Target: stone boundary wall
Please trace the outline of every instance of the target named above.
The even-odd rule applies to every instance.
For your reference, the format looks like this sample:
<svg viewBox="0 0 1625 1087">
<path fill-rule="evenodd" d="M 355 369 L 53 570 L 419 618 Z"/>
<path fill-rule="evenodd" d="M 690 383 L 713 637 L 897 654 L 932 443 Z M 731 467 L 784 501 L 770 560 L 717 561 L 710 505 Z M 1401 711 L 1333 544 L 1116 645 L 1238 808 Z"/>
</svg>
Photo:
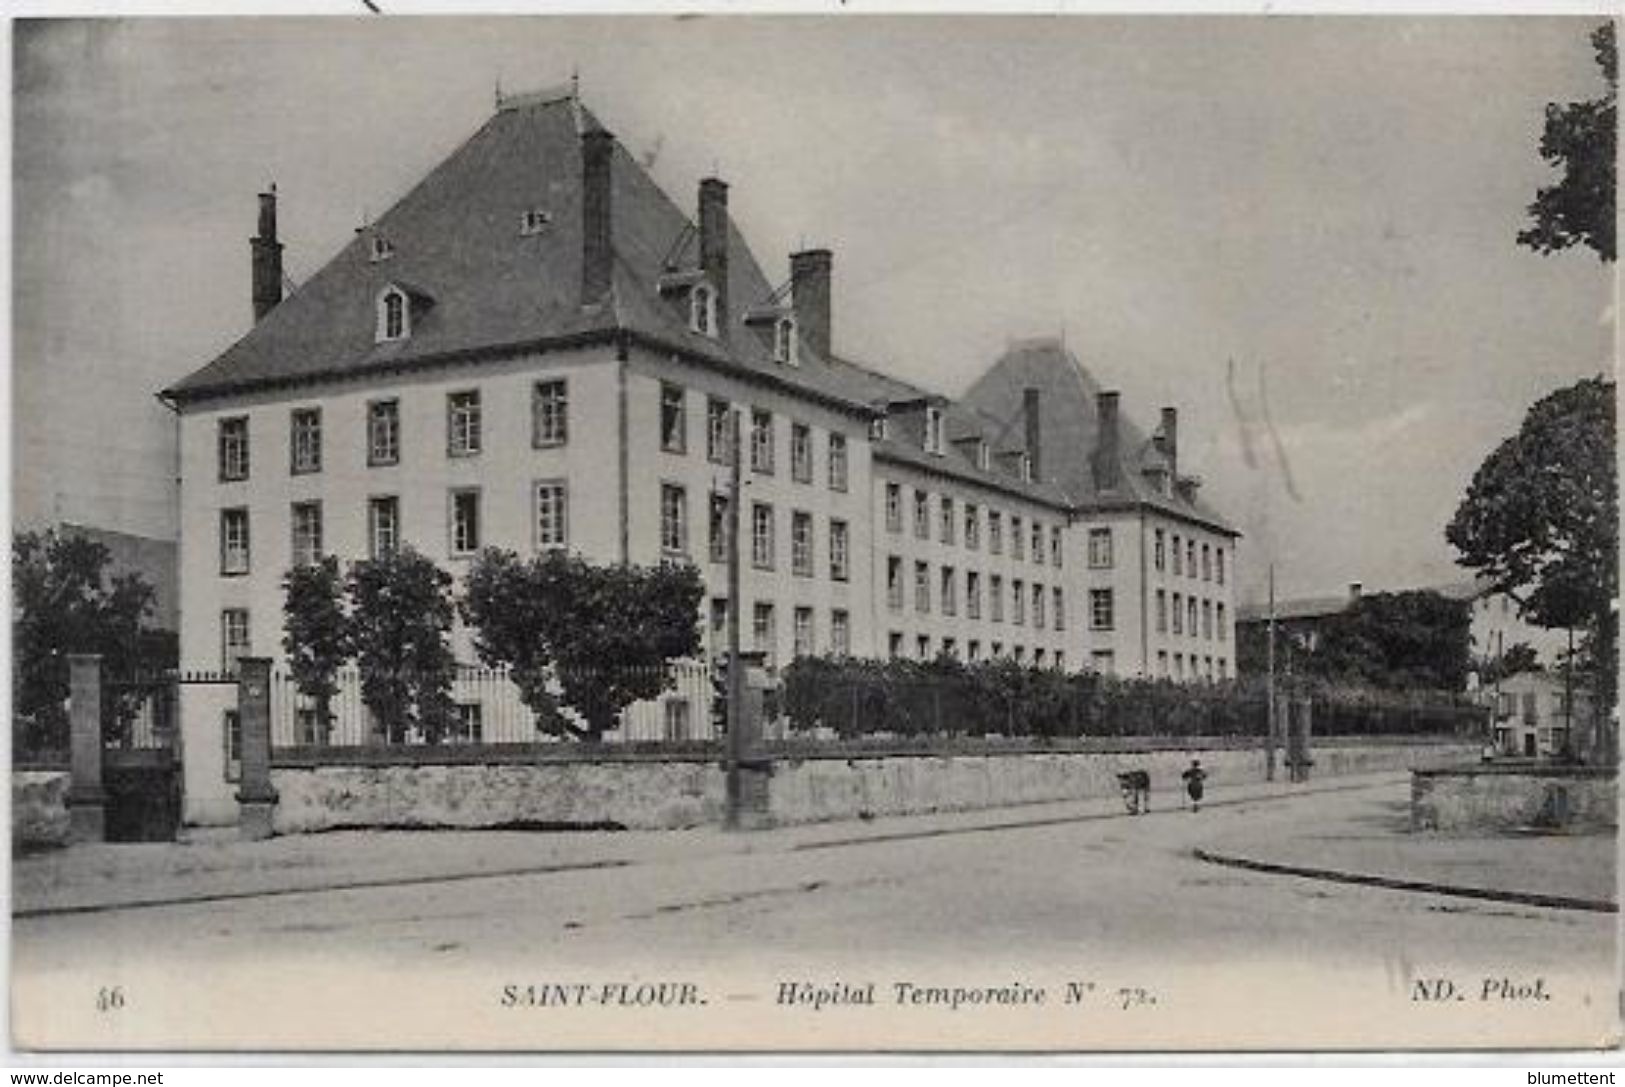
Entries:
<svg viewBox="0 0 1625 1087">
<path fill-rule="evenodd" d="M 11 828 L 13 853 L 66 846 L 69 840 L 70 819 L 66 801 L 71 779 L 68 770 L 52 770 L 18 769 L 11 773 Z"/>
<path fill-rule="evenodd" d="M 1436 831 L 1446 833 L 1502 833 L 1540 831 L 1551 833 L 1610 833 L 1618 827 L 1617 773 L 1611 769 L 1530 764 L 1491 764 L 1417 770 L 1412 777 L 1411 822 L 1413 831 Z"/>
<path fill-rule="evenodd" d="M 426 755 L 353 754 L 343 766 L 276 757 L 270 776 L 279 798 L 272 817 L 275 832 L 285 834 L 358 827 L 622 827 L 630 829 L 672 829 L 721 823 L 726 785 L 717 749 L 682 754 L 643 751 L 572 753 L 494 762 L 466 758 L 429 763 Z M 827 748 L 799 753 L 776 749 L 767 807 L 772 820 L 785 825 L 874 816 L 968 810 L 1117 795 L 1116 772 L 1144 768 L 1152 774 L 1154 808 L 1178 804 L 1179 775 L 1192 758 L 1201 758 L 1214 786 L 1263 780 L 1263 751 L 1194 739 L 1153 750 L 1040 750 L 962 751 L 957 743 L 936 752 Z M 1326 744 L 1315 749 L 1316 777 L 1401 770 L 1459 760 L 1476 754 L 1477 746 L 1453 740 L 1415 742 Z"/>
</svg>

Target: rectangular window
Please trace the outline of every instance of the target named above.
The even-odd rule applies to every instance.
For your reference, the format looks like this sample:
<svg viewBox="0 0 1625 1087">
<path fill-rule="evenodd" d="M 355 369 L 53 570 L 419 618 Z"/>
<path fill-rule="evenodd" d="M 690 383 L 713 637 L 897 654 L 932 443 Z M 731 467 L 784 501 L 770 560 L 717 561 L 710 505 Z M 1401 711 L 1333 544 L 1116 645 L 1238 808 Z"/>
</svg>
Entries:
<svg viewBox="0 0 1625 1087">
<path fill-rule="evenodd" d="M 945 637 L 942 642 L 941 655 L 952 658 L 957 656 L 957 644 L 955 639 L 951 637 Z"/>
<path fill-rule="evenodd" d="M 369 554 L 371 558 L 378 559 L 398 551 L 400 544 L 400 516 L 399 498 L 395 496 L 381 496 L 368 499 L 368 522 Z"/>
<path fill-rule="evenodd" d="M 1166 633 L 1168 629 L 1167 602 L 1166 590 L 1158 589 L 1156 593 L 1156 633 Z"/>
<path fill-rule="evenodd" d="M 297 566 L 318 562 L 322 556 L 322 508 L 320 502 L 304 502 L 292 504 L 292 564 Z"/>
<path fill-rule="evenodd" d="M 250 568 L 249 512 L 246 508 L 222 509 L 220 524 L 220 570 L 223 575 L 237 575 L 249 573 Z"/>
<path fill-rule="evenodd" d="M 687 553 L 688 543 L 688 513 L 685 487 L 667 483 L 661 485 L 661 550 L 668 555 L 683 555 Z"/>
<path fill-rule="evenodd" d="M 1186 571 L 1189 577 L 1195 579 L 1198 575 L 1196 542 L 1193 540 L 1187 542 L 1186 562 Z"/>
<path fill-rule="evenodd" d="M 1167 651 L 1163 650 L 1157 652 L 1157 675 L 1164 677 L 1169 676 L 1169 657 Z"/>
<path fill-rule="evenodd" d="M 771 475 L 774 471 L 774 424 L 771 412 L 753 408 L 751 431 L 751 467 L 754 472 Z"/>
<path fill-rule="evenodd" d="M 478 390 L 467 390 L 448 394 L 448 455 L 452 457 L 467 457 L 479 454 L 482 447 L 480 394 Z"/>
<path fill-rule="evenodd" d="M 1226 610 L 1224 603 L 1216 603 L 1215 608 L 1216 615 L 1217 639 L 1220 641 L 1227 641 Z"/>
<path fill-rule="evenodd" d="M 1091 569 L 1111 569 L 1114 563 L 1112 530 L 1108 527 L 1090 529 L 1088 535 L 1088 561 Z"/>
<path fill-rule="evenodd" d="M 954 500 L 950 497 L 945 495 L 940 499 L 939 520 L 940 539 L 942 543 L 950 545 L 954 543 L 955 527 L 955 515 Z"/>
<path fill-rule="evenodd" d="M 674 743 L 685 742 L 693 738 L 691 705 L 687 698 L 669 698 L 664 703 L 663 718 L 663 737 L 665 741 Z"/>
<path fill-rule="evenodd" d="M 1003 529 L 1002 516 L 999 511 L 990 510 L 988 514 L 988 536 L 990 553 L 996 555 L 1002 554 L 1002 543 Z"/>
<path fill-rule="evenodd" d="M 1222 546 L 1215 551 L 1215 579 L 1217 584 L 1222 585 L 1225 583 L 1225 553 Z M 1503 605 L 1506 603 L 1503 598 Z"/>
<path fill-rule="evenodd" d="M 775 563 L 774 516 L 772 506 L 765 503 L 754 503 L 752 510 L 752 562 L 755 567 L 761 569 L 772 569 Z"/>
<path fill-rule="evenodd" d="M 708 526 L 709 532 L 709 558 L 712 563 L 724 563 L 728 562 L 729 500 L 726 495 L 713 493 L 710 497 Z"/>
<path fill-rule="evenodd" d="M 1166 560 L 1165 547 L 1166 541 L 1164 529 L 1157 528 L 1154 534 L 1154 551 L 1153 562 L 1155 570 L 1162 572 L 1165 568 Z"/>
<path fill-rule="evenodd" d="M 228 608 L 221 612 L 222 650 L 222 669 L 227 672 L 236 672 L 240 658 L 251 654 L 248 610 L 240 608 Z"/>
<path fill-rule="evenodd" d="M 1201 605 L 1203 637 L 1208 640 L 1212 640 L 1213 634 L 1213 619 L 1211 605 L 1208 601 L 1203 601 Z"/>
<path fill-rule="evenodd" d="M 1043 629 L 1046 625 L 1046 596 L 1044 586 L 1035 583 L 1032 587 L 1032 609 L 1033 624 L 1036 629 Z"/>
<path fill-rule="evenodd" d="M 991 617 L 991 621 L 997 623 L 1003 622 L 1004 614 L 1003 579 L 1000 575 L 991 575 L 989 582 L 989 597 Z"/>
<path fill-rule="evenodd" d="M 731 464 L 729 450 L 732 442 L 730 406 L 728 401 L 712 397 L 707 400 L 707 457 L 710 462 L 720 464 Z"/>
<path fill-rule="evenodd" d="M 1201 572 L 1202 580 L 1207 581 L 1211 580 L 1211 560 L 1210 545 L 1204 543 L 1201 548 Z"/>
<path fill-rule="evenodd" d="M 1185 674 L 1183 654 L 1177 652 L 1174 656 L 1174 675 L 1176 679 L 1183 679 Z"/>
<path fill-rule="evenodd" d="M 714 654 L 726 651 L 729 616 L 729 606 L 728 599 L 723 597 L 712 597 L 710 604 L 710 630 L 712 641 L 712 650 Z"/>
<path fill-rule="evenodd" d="M 1172 633 L 1178 635 L 1183 633 L 1183 613 L 1182 594 L 1175 592 L 1172 596 Z"/>
<path fill-rule="evenodd" d="M 973 639 L 967 642 L 967 660 L 971 662 L 979 662 L 981 659 L 981 643 L 977 640 Z"/>
<path fill-rule="evenodd" d="M 662 382 L 661 387 L 660 412 L 660 435 L 661 449 L 667 452 L 686 453 L 686 417 L 685 390 L 680 386 Z"/>
<path fill-rule="evenodd" d="M 887 531 L 894 533 L 902 532 L 901 489 L 900 484 L 892 483 L 887 483 L 885 489 L 885 515 Z"/>
<path fill-rule="evenodd" d="M 914 490 L 914 533 L 916 538 L 924 540 L 929 539 L 930 530 L 929 505 L 929 493 L 919 490 Z"/>
<path fill-rule="evenodd" d="M 887 601 L 889 610 L 899 612 L 903 609 L 904 591 L 902 582 L 903 560 L 897 556 L 887 556 Z"/>
<path fill-rule="evenodd" d="M 1221 657 L 1217 659 L 1218 677 L 1222 680 L 1228 678 L 1228 670 L 1226 658 Z"/>
<path fill-rule="evenodd" d="M 540 448 L 557 446 L 566 444 L 568 439 L 568 393 L 567 382 L 561 378 L 536 383 L 533 387 L 532 407 L 533 447 Z"/>
<path fill-rule="evenodd" d="M 1054 630 L 1065 631 L 1066 625 L 1064 599 L 1064 589 L 1058 586 L 1053 589 Z"/>
<path fill-rule="evenodd" d="M 836 609 L 831 611 L 830 636 L 830 651 L 834 656 L 841 657 L 849 656 L 851 651 L 850 640 L 850 620 L 849 613 L 842 609 Z"/>
<path fill-rule="evenodd" d="M 793 655 L 799 657 L 813 656 L 815 652 L 814 617 L 813 609 L 809 607 L 795 607 L 793 617 Z"/>
<path fill-rule="evenodd" d="M 466 488 L 450 491 L 451 515 L 450 550 L 453 555 L 469 555 L 479 550 L 481 538 L 480 493 L 478 489 Z"/>
<path fill-rule="evenodd" d="M 982 611 L 981 602 L 981 587 L 980 574 L 975 571 L 966 571 L 966 611 L 967 617 L 973 620 L 980 620 Z"/>
<path fill-rule="evenodd" d="M 1011 619 L 1013 624 L 1022 625 L 1025 621 L 1025 583 L 1019 579 L 1013 579 L 1012 584 L 1011 605 Z"/>
<path fill-rule="evenodd" d="M 901 658 L 903 653 L 903 643 L 904 637 L 901 632 L 888 632 L 888 655 L 889 659 L 896 660 Z"/>
<path fill-rule="evenodd" d="M 1196 637 L 1198 632 L 1197 619 L 1198 609 L 1196 597 L 1187 597 L 1187 633 L 1192 637 Z"/>
<path fill-rule="evenodd" d="M 478 744 L 483 742 L 483 705 L 478 702 L 460 702 L 454 704 L 454 716 L 451 729 L 446 741 L 456 744 Z"/>
<path fill-rule="evenodd" d="M 831 490 L 844 493 L 848 488 L 848 454 L 846 436 L 832 432 L 829 436 L 828 455 L 828 485 Z"/>
<path fill-rule="evenodd" d="M 385 466 L 398 464 L 400 457 L 400 412 L 398 400 L 391 399 L 371 402 L 368 406 L 368 466 Z"/>
<path fill-rule="evenodd" d="M 1021 518 L 1013 515 L 1010 519 L 1011 551 L 1013 558 L 1020 560 L 1025 558 L 1024 549 L 1025 545 Z"/>
<path fill-rule="evenodd" d="M 1114 630 L 1114 608 L 1113 591 L 1109 589 L 1091 589 L 1090 596 L 1091 629 L 1102 631 Z"/>
<path fill-rule="evenodd" d="M 953 616 L 957 614 L 957 582 L 955 569 L 950 566 L 943 566 L 940 572 L 940 589 L 942 614 L 946 616 Z"/>
<path fill-rule="evenodd" d="M 1044 564 L 1044 527 L 1035 521 L 1031 526 L 1031 540 L 1030 549 L 1032 560 L 1035 564 Z"/>
<path fill-rule="evenodd" d="M 1182 554 L 1181 539 L 1177 533 L 1172 536 L 1171 548 L 1172 554 L 1172 573 L 1177 576 L 1182 574 Z"/>
<path fill-rule="evenodd" d="M 830 575 L 833 581 L 844 582 L 849 579 L 849 538 L 847 521 L 831 519 L 829 529 Z"/>
<path fill-rule="evenodd" d="M 915 610 L 922 614 L 930 613 L 930 602 L 931 590 L 929 568 L 928 564 L 924 562 L 915 562 Z"/>
<path fill-rule="evenodd" d="M 1091 667 L 1094 672 L 1105 675 L 1109 675 L 1115 673 L 1115 665 L 1114 652 L 1110 650 L 1096 650 L 1091 653 Z"/>
<path fill-rule="evenodd" d="M 964 517 L 964 543 L 967 549 L 976 550 L 980 545 L 980 517 L 978 508 L 975 504 L 966 503 Z"/>
<path fill-rule="evenodd" d="M 1052 526 L 1050 536 L 1051 564 L 1058 568 L 1062 566 L 1063 549 L 1062 530 L 1059 526 Z"/>
<path fill-rule="evenodd" d="M 223 482 L 245 480 L 249 478 L 250 463 L 249 450 L 249 421 L 247 415 L 219 420 L 217 439 L 219 479 Z"/>
<path fill-rule="evenodd" d="M 812 438 L 810 428 L 805 424 L 793 423 L 791 430 L 791 473 L 793 481 L 811 484 L 813 477 Z"/>
<path fill-rule="evenodd" d="M 537 550 L 566 547 L 568 540 L 568 502 L 566 484 L 563 480 L 537 481 L 534 488 L 535 544 Z"/>
<path fill-rule="evenodd" d="M 922 661 L 930 659 L 930 636 L 922 635 L 917 636 L 916 645 L 917 658 Z"/>
<path fill-rule="evenodd" d="M 766 655 L 767 662 L 771 665 L 776 661 L 776 617 L 773 603 L 759 602 L 753 606 L 753 649 Z"/>
<path fill-rule="evenodd" d="M 1040 647 L 1034 649 L 1034 666 L 1038 668 L 1044 667 L 1046 660 L 1046 651 Z"/>
<path fill-rule="evenodd" d="M 792 573 L 798 576 L 809 577 L 813 575 L 813 524 L 811 514 L 803 511 L 792 511 Z"/>
</svg>

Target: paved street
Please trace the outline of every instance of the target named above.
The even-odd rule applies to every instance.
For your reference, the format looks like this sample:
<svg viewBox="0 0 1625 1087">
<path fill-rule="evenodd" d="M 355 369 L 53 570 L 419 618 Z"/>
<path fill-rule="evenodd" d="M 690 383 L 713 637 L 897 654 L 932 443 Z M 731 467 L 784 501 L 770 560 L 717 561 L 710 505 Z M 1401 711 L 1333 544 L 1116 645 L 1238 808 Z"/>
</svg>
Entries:
<svg viewBox="0 0 1625 1087">
<path fill-rule="evenodd" d="M 1236 803 L 1203 810 L 842 844 L 834 835 L 741 854 L 683 847 L 619 867 L 337 891 L 14 921 L 15 1020 L 21 1037 L 103 1037 L 109 1042 L 247 1041 L 257 1045 L 694 1045 L 697 1039 L 760 1045 L 1282 1045 L 1293 1039 L 1350 1045 L 1584 1043 L 1605 1041 L 1613 1026 L 1615 915 L 1561 911 L 1334 884 L 1209 866 L 1192 857 L 1197 846 L 1398 814 L 1404 794 L 1394 785 Z M 693 981 L 704 1004 L 692 1007 L 525 1007 L 539 985 Z M 946 986 L 1031 986 L 1050 990 L 1044 1006 L 966 1012 L 898 1003 L 897 981 Z M 850 993 L 872 982 L 881 1008 L 781 1006 L 780 983 L 804 980 Z M 1448 977 L 1468 998 L 1444 1005 L 1415 1000 L 1416 980 Z M 97 991 L 117 984 L 127 1003 L 115 1013 L 90 1009 Z M 1544 985 L 1522 1000 L 1483 991 L 1506 980 L 1508 995 L 1544 976 Z M 1072 981 L 1075 1007 L 1058 1008 Z"/>
</svg>

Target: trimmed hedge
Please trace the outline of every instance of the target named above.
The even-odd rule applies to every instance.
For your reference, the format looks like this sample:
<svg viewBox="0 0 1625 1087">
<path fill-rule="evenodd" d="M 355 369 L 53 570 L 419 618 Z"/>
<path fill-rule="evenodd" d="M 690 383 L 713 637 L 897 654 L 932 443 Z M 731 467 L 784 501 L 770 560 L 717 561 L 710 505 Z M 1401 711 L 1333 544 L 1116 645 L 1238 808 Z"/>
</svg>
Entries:
<svg viewBox="0 0 1625 1087">
<path fill-rule="evenodd" d="M 783 671 L 779 707 L 794 731 L 828 730 L 839 736 L 995 735 L 1043 738 L 1086 736 L 1264 736 L 1268 701 L 1264 684 L 1254 680 L 1178 683 L 1164 679 L 1129 679 L 1024 666 L 1008 660 L 967 664 L 947 657 L 928 662 L 800 657 Z M 1324 736 L 1483 735 L 1485 711 L 1452 692 L 1386 692 L 1299 682 L 1278 696 L 1313 700 L 1313 734 Z"/>
</svg>

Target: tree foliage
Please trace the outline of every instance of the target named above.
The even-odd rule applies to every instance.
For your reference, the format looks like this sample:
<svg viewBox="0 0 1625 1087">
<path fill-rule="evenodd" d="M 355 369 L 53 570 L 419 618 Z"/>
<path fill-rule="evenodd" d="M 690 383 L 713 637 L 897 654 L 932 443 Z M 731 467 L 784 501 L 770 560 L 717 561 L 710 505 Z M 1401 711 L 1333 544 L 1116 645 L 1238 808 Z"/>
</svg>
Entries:
<svg viewBox="0 0 1625 1087">
<path fill-rule="evenodd" d="M 1612 606 L 1618 591 L 1618 491 L 1615 455 L 1615 384 L 1595 377 L 1554 392 L 1532 405 L 1517 434 L 1503 442 L 1479 467 L 1445 535 L 1459 553 L 1458 561 L 1489 579 L 1491 589 L 1511 595 L 1525 617 L 1538 625 L 1583 631 L 1583 646 L 1601 707 L 1613 708 L 1617 619 Z"/>
<path fill-rule="evenodd" d="M 1328 619 L 1321 641 L 1309 657 L 1313 672 L 1330 679 L 1342 679 L 1388 689 L 1425 689 L 1462 690 L 1470 664 L 1470 605 L 1429 590 L 1364 594 L 1345 611 Z"/>
<path fill-rule="evenodd" d="M 336 674 L 350 656 L 350 629 L 343 602 L 344 584 L 336 557 L 328 556 L 318 562 L 296 566 L 289 570 L 283 580 L 285 617 L 283 645 L 289 671 L 300 691 L 315 701 L 319 729 L 325 735 L 332 720 L 331 701 L 338 691 Z"/>
<path fill-rule="evenodd" d="M 408 546 L 382 557 L 353 563 L 345 583 L 351 602 L 351 642 L 361 675 L 362 697 L 391 742 L 401 742 L 416 728 L 429 743 L 436 743 L 449 727 L 452 707 L 450 692 L 456 665 L 448 640 L 454 617 L 451 575 Z"/>
<path fill-rule="evenodd" d="M 1518 642 L 1504 649 L 1500 654 L 1480 658 L 1474 663 L 1482 685 L 1490 685 L 1516 675 L 1541 669 L 1537 653 L 1528 643 Z"/>
<path fill-rule="evenodd" d="M 476 630 L 475 650 L 487 665 L 507 666 L 541 729 L 558 734 L 596 739 L 616 726 L 621 711 L 633 702 L 657 696 L 669 684 L 666 663 L 699 652 L 698 614 L 705 590 L 698 571 L 689 565 L 663 564 L 653 567 L 618 564 L 601 566 L 555 551 L 523 561 L 511 552 L 487 549 L 471 568 L 462 605 L 464 619 Z M 560 700 L 586 722 L 580 726 L 559 711 Z"/>
<path fill-rule="evenodd" d="M 100 653 L 105 676 L 127 679 L 142 670 L 173 665 L 174 639 L 144 626 L 154 600 L 154 589 L 137 574 L 109 575 L 110 552 L 100 543 L 73 534 L 51 531 L 14 533 L 12 561 L 13 638 L 13 714 L 21 730 L 18 738 L 28 746 L 64 746 L 67 738 L 68 654 Z M 104 730 L 109 740 L 119 739 L 133 717 L 138 694 L 132 691 L 103 698 Z"/>
<path fill-rule="evenodd" d="M 1592 248 L 1603 262 L 1615 260 L 1615 172 L 1617 108 L 1617 48 L 1613 21 L 1596 28 L 1591 39 L 1607 87 L 1603 97 L 1564 104 L 1548 103 L 1539 153 L 1545 161 L 1564 170 L 1561 180 L 1540 189 L 1528 210 L 1532 223 L 1517 235 L 1518 243 L 1545 254 L 1582 244 Z"/>
</svg>

